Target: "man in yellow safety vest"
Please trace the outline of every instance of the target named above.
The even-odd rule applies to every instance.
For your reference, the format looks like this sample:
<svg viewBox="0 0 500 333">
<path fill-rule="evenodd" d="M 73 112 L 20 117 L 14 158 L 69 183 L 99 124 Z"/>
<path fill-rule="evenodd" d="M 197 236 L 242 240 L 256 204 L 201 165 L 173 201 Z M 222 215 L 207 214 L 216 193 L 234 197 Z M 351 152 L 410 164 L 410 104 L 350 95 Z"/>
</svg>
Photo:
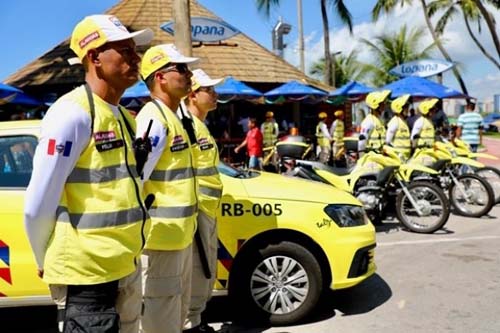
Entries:
<svg viewBox="0 0 500 333">
<path fill-rule="evenodd" d="M 391 102 L 391 108 L 394 114 L 394 115 L 387 125 L 386 143 L 392 146 L 405 161 L 411 156 L 411 150 L 410 131 L 405 119 L 408 111 L 410 94 L 406 94 L 397 98 Z"/>
</svg>

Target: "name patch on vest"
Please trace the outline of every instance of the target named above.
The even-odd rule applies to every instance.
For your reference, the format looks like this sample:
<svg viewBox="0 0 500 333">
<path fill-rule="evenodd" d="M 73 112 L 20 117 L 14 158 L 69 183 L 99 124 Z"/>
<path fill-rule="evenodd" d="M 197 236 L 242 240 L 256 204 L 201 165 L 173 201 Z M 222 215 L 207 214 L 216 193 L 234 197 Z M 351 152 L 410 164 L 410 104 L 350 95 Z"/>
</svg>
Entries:
<svg viewBox="0 0 500 333">
<path fill-rule="evenodd" d="M 206 138 L 202 138 L 198 140 L 198 145 L 199 143 L 200 150 L 204 151 L 205 150 L 211 149 L 215 146 Z"/>
<path fill-rule="evenodd" d="M 183 139 L 182 135 L 176 135 L 172 140 L 171 146 L 170 149 L 171 152 L 176 152 L 181 151 L 188 148 L 189 146 L 187 142 L 185 142 L 184 137 Z"/>
<path fill-rule="evenodd" d="M 96 149 L 99 151 L 97 152 L 102 152 L 118 148 L 123 147 L 124 143 L 123 140 L 119 139 L 120 140 L 116 140 L 108 141 L 100 143 L 96 143 Z"/>
<path fill-rule="evenodd" d="M 100 132 L 94 133 L 94 138 L 96 142 L 101 141 L 109 141 L 115 139 L 116 139 L 116 135 L 114 131 L 102 131 L 104 132 Z"/>
</svg>

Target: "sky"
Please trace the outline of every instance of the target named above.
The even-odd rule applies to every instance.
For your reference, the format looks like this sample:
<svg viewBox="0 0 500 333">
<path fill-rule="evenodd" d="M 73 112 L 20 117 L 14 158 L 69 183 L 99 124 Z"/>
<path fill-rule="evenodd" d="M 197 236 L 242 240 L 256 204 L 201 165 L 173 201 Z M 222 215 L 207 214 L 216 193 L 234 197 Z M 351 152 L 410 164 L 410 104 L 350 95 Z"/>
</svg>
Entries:
<svg viewBox="0 0 500 333">
<path fill-rule="evenodd" d="M 17 0 L 5 1 L 0 12 L 0 45 L 4 45 L 0 54 L 0 80 L 4 81 L 7 77 L 51 49 L 70 36 L 73 28 L 85 15 L 103 13 L 120 0 Z M 198 0 L 199 3 L 242 32 L 268 49 L 272 49 L 271 35 L 273 27 L 280 17 L 292 26 L 291 32 L 284 37 L 287 46 L 284 53 L 285 59 L 293 65 L 299 67 L 299 56 L 297 49 L 298 31 L 297 0 L 281 0 L 281 6 L 272 10 L 269 17 L 257 11 L 254 0 Z M 354 34 L 350 35 L 347 29 L 340 24 L 338 17 L 330 14 L 330 42 L 332 51 L 348 54 L 358 43 L 360 37 L 370 40 L 384 32 L 398 31 L 404 23 L 411 22 L 411 27 L 418 26 L 426 27 L 419 1 L 413 1 L 414 6 L 398 8 L 391 16 L 384 16 L 376 23 L 371 22 L 371 11 L 376 0 L 344 0 L 352 15 L 354 26 Z M 500 94 L 500 71 L 483 56 L 469 37 L 462 19 L 458 16 L 450 25 L 444 36 L 445 46 L 451 56 L 459 65 L 470 95 L 482 101 L 491 101 L 494 94 Z M 303 12 L 303 27 L 305 42 L 305 56 L 306 70 L 324 54 L 321 14 L 319 0 L 302 0 Z M 497 56 L 487 27 L 483 23 L 481 35 L 477 35 L 485 47 L 493 56 Z M 451 71 L 443 73 L 443 83 L 451 88 L 461 90 Z M 366 50 L 360 54 L 361 60 L 369 63 L 371 56 Z M 423 39 L 423 46 L 432 42 L 430 35 Z M 496 21 L 500 23 L 500 11 L 493 11 Z M 433 58 L 444 59 L 437 52 Z"/>
</svg>

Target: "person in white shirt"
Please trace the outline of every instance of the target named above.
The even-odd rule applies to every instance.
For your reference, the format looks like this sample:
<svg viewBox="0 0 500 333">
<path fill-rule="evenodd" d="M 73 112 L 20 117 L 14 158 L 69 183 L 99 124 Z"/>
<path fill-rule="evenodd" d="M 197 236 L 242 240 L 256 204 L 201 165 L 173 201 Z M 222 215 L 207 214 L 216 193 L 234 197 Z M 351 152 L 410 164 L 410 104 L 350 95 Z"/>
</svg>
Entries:
<svg viewBox="0 0 500 333">
<path fill-rule="evenodd" d="M 316 127 L 315 135 L 317 140 L 317 154 L 319 161 L 325 164 L 329 162 L 331 153 L 331 146 L 332 138 L 325 122 L 327 118 L 327 112 L 320 112 L 318 115 L 319 121 Z"/>
<path fill-rule="evenodd" d="M 218 239 L 217 234 L 216 216 L 222 194 L 222 184 L 217 167 L 219 163 L 219 156 L 217 144 L 207 128 L 203 123 L 209 112 L 215 110 L 217 106 L 217 94 L 214 87 L 222 81 L 222 79 L 213 79 L 201 69 L 193 69 L 192 91 L 185 100 L 187 105 L 187 111 L 181 116 L 190 118 L 192 122 L 192 127 L 185 127 L 189 132 L 194 130 L 197 142 L 192 148 L 193 154 L 193 163 L 195 167 L 199 188 L 199 210 L 197 218 L 198 225 L 193 246 L 193 268 L 191 286 L 191 299 L 188 316 L 184 326 L 184 333 L 215 332 L 206 322 L 202 322 L 202 313 L 205 309 L 207 303 L 211 296 L 216 276 Z"/>
<path fill-rule="evenodd" d="M 91 15 L 79 22 L 73 30 L 70 45 L 85 69 L 85 85 L 78 87 L 60 98 L 51 106 L 41 124 L 41 138 L 34 157 L 32 178 L 26 191 L 24 214 L 26 230 L 39 268 L 39 274 L 49 285 L 52 296 L 60 311 L 60 329 L 65 331 L 138 332 L 142 304 L 141 293 L 140 256 L 145 235 L 149 228 L 149 218 L 144 203 L 132 145 L 135 122 L 119 104 L 123 92 L 138 80 L 140 59 L 134 47 L 149 43 L 154 35 L 150 29 L 129 33 L 116 17 L 109 15 Z"/>
<path fill-rule="evenodd" d="M 365 102 L 371 108 L 371 113 L 367 115 L 361 124 L 360 136 L 359 137 L 358 150 L 360 153 L 364 152 L 366 148 L 377 150 L 381 148 L 385 139 L 385 128 L 380 119 L 381 114 L 385 107 L 385 103 L 391 92 L 390 90 L 385 90 L 383 91 L 378 91 L 370 93 L 366 96 Z"/>
</svg>

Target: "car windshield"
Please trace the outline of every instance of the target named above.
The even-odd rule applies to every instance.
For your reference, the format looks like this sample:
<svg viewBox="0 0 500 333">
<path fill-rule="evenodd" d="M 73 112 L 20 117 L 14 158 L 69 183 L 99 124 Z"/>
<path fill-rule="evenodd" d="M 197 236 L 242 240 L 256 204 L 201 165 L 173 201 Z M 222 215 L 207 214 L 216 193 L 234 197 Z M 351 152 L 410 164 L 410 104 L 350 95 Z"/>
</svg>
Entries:
<svg viewBox="0 0 500 333">
<path fill-rule="evenodd" d="M 221 162 L 220 162 L 217 167 L 220 173 L 233 178 L 252 178 L 256 177 L 260 175 L 260 173 L 255 171 L 238 169 L 231 166 L 225 163 Z"/>
</svg>

